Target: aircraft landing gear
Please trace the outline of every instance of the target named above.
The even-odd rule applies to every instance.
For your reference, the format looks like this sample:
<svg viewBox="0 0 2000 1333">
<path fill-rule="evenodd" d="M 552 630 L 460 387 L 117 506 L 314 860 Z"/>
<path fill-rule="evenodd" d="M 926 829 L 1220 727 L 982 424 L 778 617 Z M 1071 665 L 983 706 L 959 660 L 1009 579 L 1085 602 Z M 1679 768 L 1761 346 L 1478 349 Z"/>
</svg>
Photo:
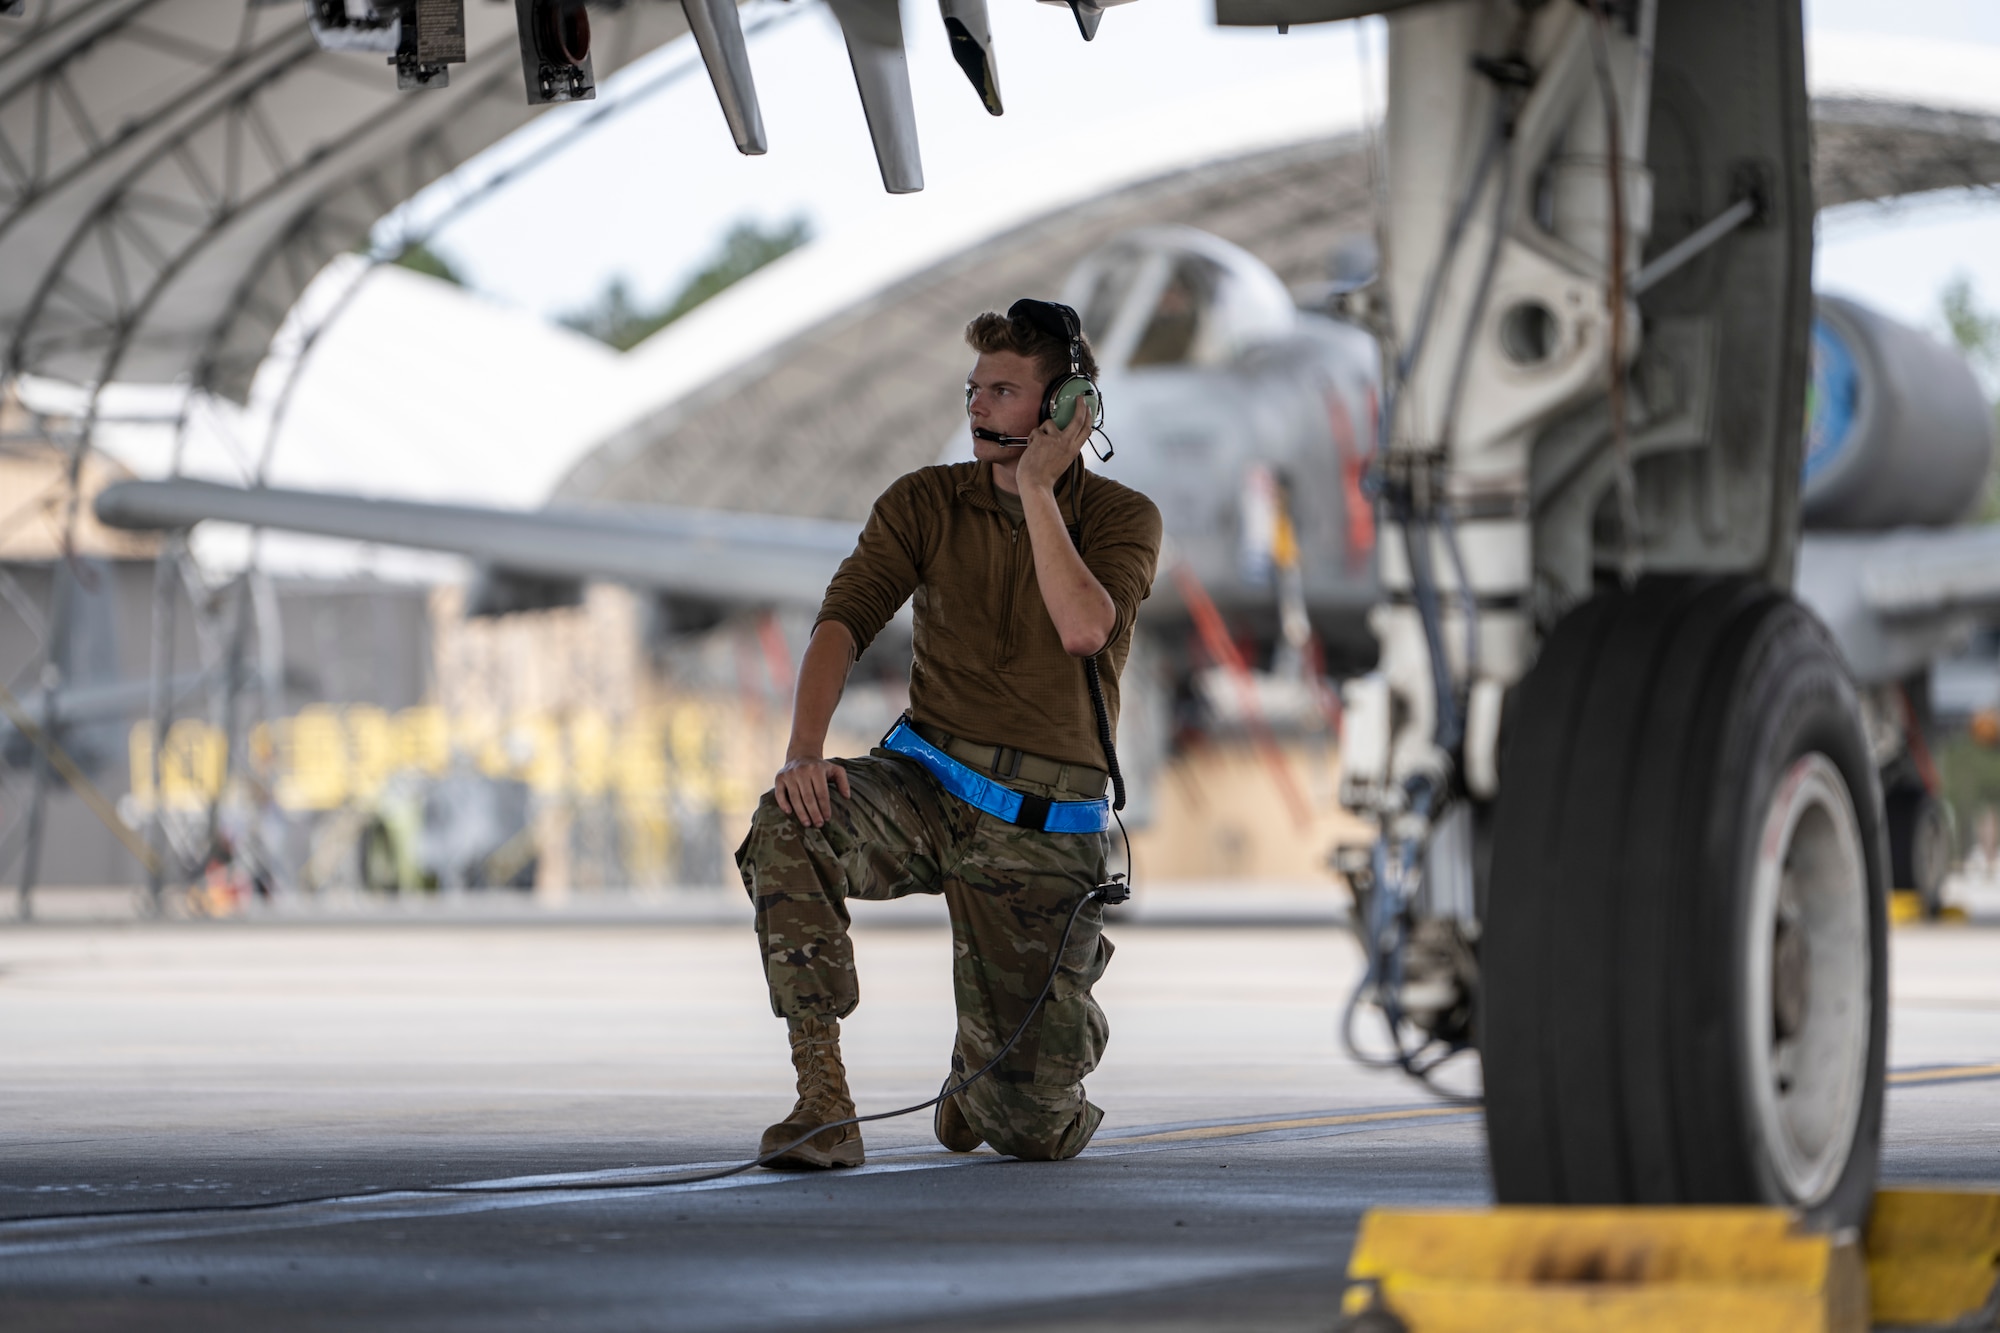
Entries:
<svg viewBox="0 0 2000 1333">
<path fill-rule="evenodd" d="M 1955 838 L 1947 806 L 1919 783 L 1895 785 L 1885 796 L 1893 886 L 1917 893 L 1923 919 L 1936 920 L 1943 911 L 1943 887 L 1952 861 Z"/>
<path fill-rule="evenodd" d="M 1523 0 L 1381 5 L 1390 14 L 1382 296 L 1385 428 L 1375 465 L 1384 601 L 1372 614 L 1382 666 L 1344 692 L 1342 801 L 1377 825 L 1367 991 L 1390 1026 L 1456 1049 L 1436 1020 L 1457 1012 L 1419 941 L 1436 917 L 1476 948 L 1469 1028 L 1482 1056 L 1490 1156 L 1502 1203 L 1780 1203 L 1826 1226 L 1859 1222 L 1875 1184 L 1885 1073 L 1887 840 L 1879 778 L 1853 687 L 1825 630 L 1791 598 L 1811 337 L 1812 206 L 1801 0 L 1689 0 L 1559 5 Z"/>
<path fill-rule="evenodd" d="M 1502 1203 L 1764 1202 L 1798 1207 L 1824 1226 L 1859 1224 L 1874 1190 L 1885 1081 L 1887 848 L 1876 778 L 1852 688 L 1826 632 L 1792 599 L 1748 579 L 1659 578 L 1591 600 L 1559 623 L 1518 693 L 1505 744 L 1482 958 L 1484 1079 L 1495 1191 Z"/>
</svg>

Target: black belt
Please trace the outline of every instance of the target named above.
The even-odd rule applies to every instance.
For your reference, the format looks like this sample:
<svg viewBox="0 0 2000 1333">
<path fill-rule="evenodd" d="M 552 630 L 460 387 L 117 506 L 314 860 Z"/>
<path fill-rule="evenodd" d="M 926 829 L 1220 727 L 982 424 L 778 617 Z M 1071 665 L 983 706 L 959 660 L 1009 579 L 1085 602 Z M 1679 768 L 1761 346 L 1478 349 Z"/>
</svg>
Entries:
<svg viewBox="0 0 2000 1333">
<path fill-rule="evenodd" d="M 959 762 L 1000 779 L 1026 781 L 1068 792 L 1087 799 L 1097 799 L 1104 793 L 1107 776 L 1105 770 L 1078 763 L 1067 763 L 1014 748 L 980 743 L 953 736 L 929 724 L 912 721 L 911 728 L 925 741 Z"/>
</svg>

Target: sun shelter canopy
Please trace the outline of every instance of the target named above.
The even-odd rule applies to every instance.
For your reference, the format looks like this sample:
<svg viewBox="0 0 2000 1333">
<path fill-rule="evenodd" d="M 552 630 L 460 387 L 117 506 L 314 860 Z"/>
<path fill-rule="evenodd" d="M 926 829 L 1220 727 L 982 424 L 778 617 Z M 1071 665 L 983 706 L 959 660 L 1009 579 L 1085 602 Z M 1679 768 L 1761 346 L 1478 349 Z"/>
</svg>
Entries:
<svg viewBox="0 0 2000 1333">
<path fill-rule="evenodd" d="M 385 213 L 528 121 L 511 5 L 478 0 L 466 4 L 467 62 L 452 67 L 448 89 L 400 94 L 382 53 L 323 51 L 313 38 L 301 0 L 246 6 L 242 0 L 26 0 L 19 16 L 0 16 L 0 374 L 34 373 L 79 383 L 184 381 L 241 401 L 287 309 L 329 257 L 355 245 Z M 1816 103 L 1822 205 L 2000 181 L 2000 117 L 1847 97 Z M 668 0 L 631 0 L 594 11 L 593 61 L 600 79 L 687 30 L 682 6 Z"/>
<path fill-rule="evenodd" d="M 1121 231 L 1146 223 L 1178 222 L 1221 236 L 1256 254 L 1295 290 L 1308 290 L 1325 279 L 1328 255 L 1340 240 L 1369 230 L 1373 197 L 1363 138 L 1350 134 L 1183 169 L 1050 213 L 872 292 L 694 390 L 646 408 L 583 457 L 555 493 L 559 499 L 691 505 L 859 520 L 894 477 L 934 461 L 966 423 L 959 389 L 966 357 L 960 334 L 969 313 L 1003 308 L 1022 292 L 1057 291 L 1073 264 Z M 1815 101 L 1817 197 L 1824 208 L 2000 181 L 2000 118 L 1848 96 Z M 685 340 L 710 337 L 707 316 L 760 328 L 780 321 L 774 302 L 796 299 L 790 285 L 754 293 L 747 289 L 719 299 L 712 309 L 630 352 L 641 383 L 668 383 L 673 361 L 687 359 Z"/>
</svg>

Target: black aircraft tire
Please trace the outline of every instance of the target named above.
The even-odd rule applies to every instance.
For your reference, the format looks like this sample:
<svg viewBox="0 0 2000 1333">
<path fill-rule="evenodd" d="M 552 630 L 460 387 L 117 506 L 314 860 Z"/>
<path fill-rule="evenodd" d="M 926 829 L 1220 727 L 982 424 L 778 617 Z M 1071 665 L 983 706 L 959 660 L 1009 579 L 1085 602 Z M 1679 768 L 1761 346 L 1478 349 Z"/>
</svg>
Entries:
<svg viewBox="0 0 2000 1333">
<path fill-rule="evenodd" d="M 1490 1158 L 1499 1202 L 1598 1204 L 1773 1203 L 1800 1206 L 1818 1223 L 1851 1226 L 1864 1218 L 1877 1176 L 1886 1051 L 1886 851 L 1879 791 L 1850 683 L 1826 631 L 1789 597 L 1741 579 L 1658 579 L 1587 603 L 1559 624 L 1515 696 L 1503 742 L 1487 915 L 1481 944 L 1483 1057 Z"/>
<path fill-rule="evenodd" d="M 1896 888 L 1913 890 L 1918 894 L 1924 919 L 1936 919 L 1943 910 L 1943 884 L 1949 872 L 1954 838 L 1947 807 L 1920 785 L 1906 785 L 1893 788 L 1884 795 L 1891 862 L 1891 883 Z"/>
</svg>

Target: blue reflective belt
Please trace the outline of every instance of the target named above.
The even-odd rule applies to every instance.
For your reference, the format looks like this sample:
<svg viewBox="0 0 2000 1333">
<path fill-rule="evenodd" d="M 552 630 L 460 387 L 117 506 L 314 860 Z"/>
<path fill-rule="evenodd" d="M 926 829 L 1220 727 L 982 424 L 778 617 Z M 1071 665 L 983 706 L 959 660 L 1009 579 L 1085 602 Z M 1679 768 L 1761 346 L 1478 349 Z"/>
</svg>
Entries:
<svg viewBox="0 0 2000 1333">
<path fill-rule="evenodd" d="M 925 741 L 905 722 L 899 722 L 883 740 L 882 747 L 910 758 L 923 765 L 949 793 L 980 810 L 1013 825 L 1054 833 L 1103 833 L 1111 827 L 1111 804 L 1108 798 L 1080 801 L 1053 801 L 1015 791 L 976 772 Z"/>
</svg>

